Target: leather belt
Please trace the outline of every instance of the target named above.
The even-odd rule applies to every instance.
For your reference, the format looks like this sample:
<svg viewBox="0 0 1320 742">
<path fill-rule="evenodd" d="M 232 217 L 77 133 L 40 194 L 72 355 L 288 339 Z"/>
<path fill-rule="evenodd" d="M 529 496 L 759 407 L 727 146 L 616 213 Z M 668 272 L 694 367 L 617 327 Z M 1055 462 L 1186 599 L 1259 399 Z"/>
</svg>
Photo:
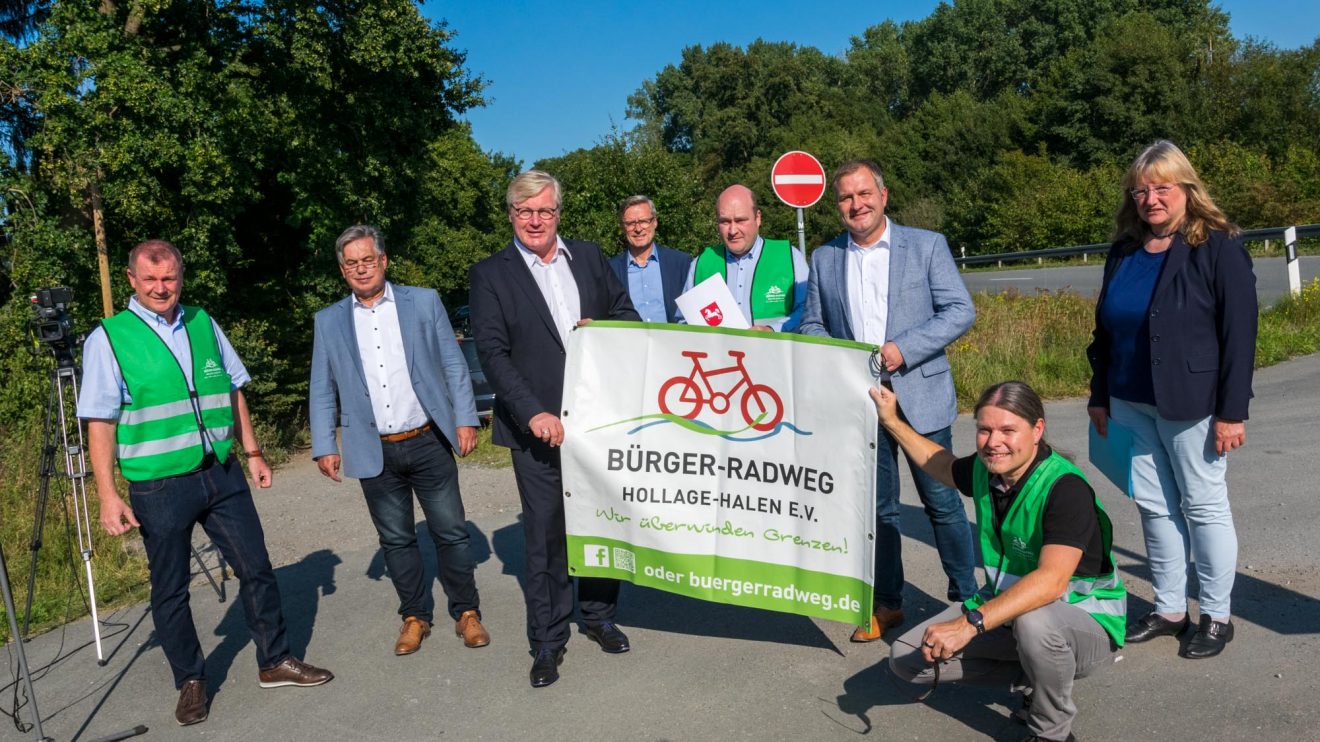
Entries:
<svg viewBox="0 0 1320 742">
<path fill-rule="evenodd" d="M 385 435 L 381 435 L 380 438 L 383 442 L 399 442 L 411 439 L 421 435 L 431 430 L 432 425 L 430 422 L 420 427 L 407 431 Z"/>
</svg>

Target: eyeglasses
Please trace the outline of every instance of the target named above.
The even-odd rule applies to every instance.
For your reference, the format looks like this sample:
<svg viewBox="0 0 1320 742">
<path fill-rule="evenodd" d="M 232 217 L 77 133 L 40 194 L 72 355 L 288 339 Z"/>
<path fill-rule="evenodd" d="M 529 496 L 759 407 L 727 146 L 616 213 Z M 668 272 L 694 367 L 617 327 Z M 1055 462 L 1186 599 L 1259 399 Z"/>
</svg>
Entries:
<svg viewBox="0 0 1320 742">
<path fill-rule="evenodd" d="M 514 207 L 511 211 L 515 218 L 521 221 L 527 221 L 531 219 L 534 214 L 538 216 L 543 220 L 550 220 L 557 217 L 559 208 L 540 208 L 536 209 L 528 208 L 518 208 Z"/>
<path fill-rule="evenodd" d="M 648 218 L 626 221 L 623 222 L 623 226 L 629 230 L 645 226 L 655 221 L 655 217 L 648 217 Z"/>
<path fill-rule="evenodd" d="M 359 260 L 355 259 L 342 260 L 341 264 L 344 268 L 351 271 L 355 269 L 359 266 L 363 267 L 369 270 L 375 268 L 381 260 L 378 255 L 372 255 Z"/>
<path fill-rule="evenodd" d="M 1129 192 L 1132 198 L 1137 201 L 1147 200 L 1150 196 L 1165 197 L 1177 186 L 1165 184 L 1151 187 L 1131 188 Z"/>
</svg>

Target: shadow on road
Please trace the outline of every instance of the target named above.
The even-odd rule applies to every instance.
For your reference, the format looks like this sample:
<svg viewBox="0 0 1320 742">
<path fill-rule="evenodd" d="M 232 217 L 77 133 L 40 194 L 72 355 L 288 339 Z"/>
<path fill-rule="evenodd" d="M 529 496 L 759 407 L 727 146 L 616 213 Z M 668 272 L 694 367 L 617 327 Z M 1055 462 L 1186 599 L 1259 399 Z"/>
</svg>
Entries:
<svg viewBox="0 0 1320 742">
<path fill-rule="evenodd" d="M 1320 614 L 1320 600 L 1267 581 L 1250 573 L 1238 570 L 1234 584 L 1232 610 L 1234 617 L 1257 625 L 1280 635 L 1320 634 L 1320 623 L 1315 617 Z M 1150 573 L 1144 553 L 1114 545 L 1114 553 L 1136 561 L 1137 565 L 1121 566 L 1122 571 L 1149 584 Z M 1128 619 L 1138 618 L 1153 609 L 1153 605 L 1144 599 L 1133 595 L 1129 586 Z M 1194 565 L 1189 564 L 1188 589 L 1191 594 L 1198 592 Z M 1184 642 L 1190 638 L 1190 632 L 1183 637 Z"/>
<path fill-rule="evenodd" d="M 291 653 L 296 657 L 302 658 L 310 641 L 316 621 L 321 596 L 333 594 L 335 590 L 335 568 L 343 562 L 332 550 L 324 549 L 307 554 L 300 562 L 274 569 L 279 585 L 286 626 L 286 632 Z M 245 619 L 241 597 L 231 602 L 214 633 L 222 639 L 206 659 L 206 667 L 208 691 L 213 695 L 223 687 L 235 657 L 252 639 Z M 258 668 L 253 667 L 246 670 L 255 675 Z"/>
</svg>

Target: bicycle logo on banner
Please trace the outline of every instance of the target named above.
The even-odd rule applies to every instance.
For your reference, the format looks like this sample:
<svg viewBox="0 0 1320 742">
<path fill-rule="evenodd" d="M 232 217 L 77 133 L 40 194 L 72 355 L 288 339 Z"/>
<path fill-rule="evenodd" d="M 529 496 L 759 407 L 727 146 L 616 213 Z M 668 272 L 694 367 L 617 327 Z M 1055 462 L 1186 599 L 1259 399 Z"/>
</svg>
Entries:
<svg viewBox="0 0 1320 742">
<path fill-rule="evenodd" d="M 658 402 L 663 413 L 693 420 L 706 408 L 717 414 L 727 414 L 738 394 L 738 409 L 745 423 L 753 429 L 764 432 L 774 430 L 784 417 L 784 406 L 779 396 L 769 385 L 754 383 L 744 363 L 745 351 L 727 351 L 734 364 L 725 367 L 708 370 L 702 366 L 702 360 L 708 357 L 708 353 L 697 351 L 685 351 L 681 354 L 692 361 L 692 370 L 685 375 L 677 375 L 664 382 L 659 391 Z M 718 391 L 712 384 L 712 378 L 733 374 L 737 381 L 726 391 Z"/>
</svg>

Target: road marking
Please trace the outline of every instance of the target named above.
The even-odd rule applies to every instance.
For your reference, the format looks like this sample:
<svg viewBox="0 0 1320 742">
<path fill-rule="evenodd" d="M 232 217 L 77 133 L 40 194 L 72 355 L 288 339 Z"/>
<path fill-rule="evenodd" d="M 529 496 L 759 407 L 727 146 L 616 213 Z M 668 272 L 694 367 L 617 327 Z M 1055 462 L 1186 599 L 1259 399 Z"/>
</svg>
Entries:
<svg viewBox="0 0 1320 742">
<path fill-rule="evenodd" d="M 989 278 L 988 280 L 993 282 L 998 281 L 1030 281 L 1035 280 L 1031 277 L 1007 277 L 1003 278 Z"/>
</svg>

